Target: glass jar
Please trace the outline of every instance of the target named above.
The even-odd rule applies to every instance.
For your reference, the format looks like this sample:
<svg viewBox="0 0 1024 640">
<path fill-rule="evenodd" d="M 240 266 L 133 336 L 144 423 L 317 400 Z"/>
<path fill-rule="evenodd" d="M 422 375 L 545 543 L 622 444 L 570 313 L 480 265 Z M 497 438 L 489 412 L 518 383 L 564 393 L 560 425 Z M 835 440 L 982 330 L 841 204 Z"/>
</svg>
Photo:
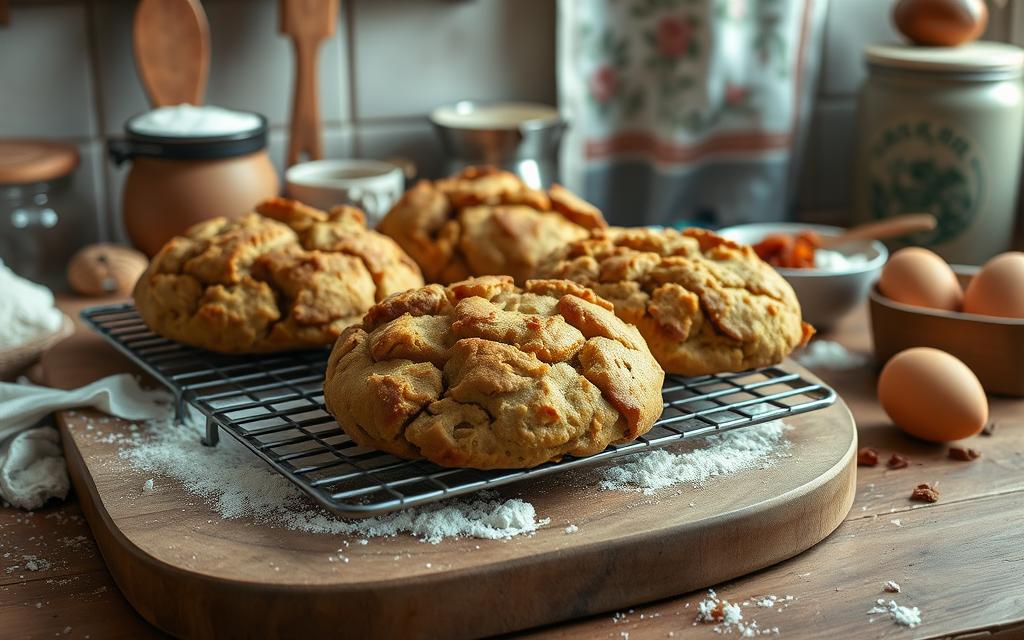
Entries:
<svg viewBox="0 0 1024 640">
<path fill-rule="evenodd" d="M 66 214 L 66 200 L 70 193 L 70 175 L 79 162 L 77 150 L 69 145 L 29 140 L 0 140 L 0 259 L 22 277 L 56 288 L 62 286 L 67 262 L 81 244 L 77 229 Z"/>
<path fill-rule="evenodd" d="M 938 220 L 937 229 L 905 239 L 906 243 L 929 247 L 953 263 L 979 264 L 1010 247 L 1014 230 L 1024 128 L 1023 50 L 1015 46 L 989 42 L 978 42 L 957 47 L 869 46 L 865 52 L 869 74 L 860 92 L 855 215 L 859 222 L 911 213 L 932 213 Z"/>
</svg>

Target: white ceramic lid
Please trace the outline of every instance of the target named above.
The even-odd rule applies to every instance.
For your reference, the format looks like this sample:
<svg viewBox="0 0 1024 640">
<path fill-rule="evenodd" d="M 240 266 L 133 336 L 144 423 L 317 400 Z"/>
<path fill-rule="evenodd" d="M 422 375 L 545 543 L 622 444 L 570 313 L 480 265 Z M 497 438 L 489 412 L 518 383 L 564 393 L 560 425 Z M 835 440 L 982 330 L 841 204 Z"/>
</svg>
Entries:
<svg viewBox="0 0 1024 640">
<path fill-rule="evenodd" d="M 995 42 L 979 41 L 954 47 L 927 47 L 899 44 L 882 44 L 868 45 L 865 49 L 865 58 L 868 64 L 891 68 L 937 72 L 965 73 L 1001 71 L 1020 71 L 1024 66 L 1024 49 L 1013 45 Z"/>
</svg>

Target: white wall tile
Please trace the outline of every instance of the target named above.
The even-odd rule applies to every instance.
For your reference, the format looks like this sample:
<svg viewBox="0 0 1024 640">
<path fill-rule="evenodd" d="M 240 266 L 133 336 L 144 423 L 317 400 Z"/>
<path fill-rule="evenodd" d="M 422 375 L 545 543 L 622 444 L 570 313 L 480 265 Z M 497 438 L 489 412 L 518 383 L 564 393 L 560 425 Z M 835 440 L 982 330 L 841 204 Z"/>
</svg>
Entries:
<svg viewBox="0 0 1024 640">
<path fill-rule="evenodd" d="M 358 156 L 364 158 L 386 160 L 399 157 L 411 160 L 415 163 L 418 177 L 427 178 L 441 177 L 445 172 L 445 162 L 439 140 L 431 125 L 425 118 L 415 120 L 361 125 L 357 126 Z"/>
<path fill-rule="evenodd" d="M 294 64 L 291 42 L 279 32 L 277 2 L 270 0 L 208 0 L 203 4 L 210 24 L 211 44 L 211 63 L 206 96 L 207 103 L 233 108 L 257 111 L 267 116 L 272 125 L 285 125 L 290 115 Z M 131 34 L 133 14 L 130 3 L 105 0 L 96 3 L 95 16 L 105 133 L 121 133 L 125 119 L 150 107 L 134 64 Z M 345 39 L 345 30 L 340 19 L 335 34 L 320 47 L 318 71 L 321 117 L 324 122 L 336 124 L 348 119 L 348 86 Z"/>
<path fill-rule="evenodd" d="M 495 100 L 516 99 L 555 103 L 554 24 L 555 2 L 550 0 L 352 0 L 354 4 L 354 85 L 357 119 L 396 117 L 424 114 L 437 105 L 461 99 Z"/>
<path fill-rule="evenodd" d="M 0 29 L 0 136 L 87 137 L 96 134 L 95 104 L 86 27 L 86 15 L 83 3 L 69 5 L 19 4 L 11 7 L 11 25 Z"/>
<path fill-rule="evenodd" d="M 824 57 L 820 79 L 819 93 L 832 97 L 853 95 L 857 92 L 866 72 L 863 57 L 864 46 L 868 44 L 901 41 L 901 36 L 895 31 L 890 18 L 892 0 L 830 0 L 828 9 L 824 47 Z"/>
<path fill-rule="evenodd" d="M 848 224 L 852 204 L 855 163 L 855 148 L 857 121 L 856 114 L 856 100 L 850 99 L 819 99 L 812 118 L 798 194 L 798 209 L 804 212 L 830 212 L 836 216 L 830 223 Z"/>
</svg>

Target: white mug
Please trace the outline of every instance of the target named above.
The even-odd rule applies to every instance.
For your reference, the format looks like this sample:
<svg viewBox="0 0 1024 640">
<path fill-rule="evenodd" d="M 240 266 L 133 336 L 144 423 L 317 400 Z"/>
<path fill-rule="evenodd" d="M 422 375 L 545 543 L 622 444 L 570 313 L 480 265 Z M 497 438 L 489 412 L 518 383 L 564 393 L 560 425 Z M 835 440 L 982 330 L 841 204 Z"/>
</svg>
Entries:
<svg viewBox="0 0 1024 640">
<path fill-rule="evenodd" d="M 398 166 L 386 162 L 362 159 L 324 159 L 296 164 L 286 170 L 285 175 L 286 188 L 288 196 L 325 211 L 338 204 L 347 204 L 356 206 L 366 211 L 368 226 L 375 226 L 401 196 L 404 190 L 404 174 Z"/>
</svg>

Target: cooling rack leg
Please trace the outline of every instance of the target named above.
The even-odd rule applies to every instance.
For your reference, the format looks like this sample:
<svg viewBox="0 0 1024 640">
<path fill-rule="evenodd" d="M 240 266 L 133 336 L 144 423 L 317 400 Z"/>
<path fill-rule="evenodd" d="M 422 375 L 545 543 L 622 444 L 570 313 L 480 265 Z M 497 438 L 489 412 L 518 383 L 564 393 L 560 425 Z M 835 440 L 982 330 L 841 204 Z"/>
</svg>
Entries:
<svg viewBox="0 0 1024 640">
<path fill-rule="evenodd" d="M 216 446 L 219 441 L 219 432 L 217 424 L 209 417 L 206 420 L 206 434 L 202 441 L 205 446 Z"/>
</svg>

